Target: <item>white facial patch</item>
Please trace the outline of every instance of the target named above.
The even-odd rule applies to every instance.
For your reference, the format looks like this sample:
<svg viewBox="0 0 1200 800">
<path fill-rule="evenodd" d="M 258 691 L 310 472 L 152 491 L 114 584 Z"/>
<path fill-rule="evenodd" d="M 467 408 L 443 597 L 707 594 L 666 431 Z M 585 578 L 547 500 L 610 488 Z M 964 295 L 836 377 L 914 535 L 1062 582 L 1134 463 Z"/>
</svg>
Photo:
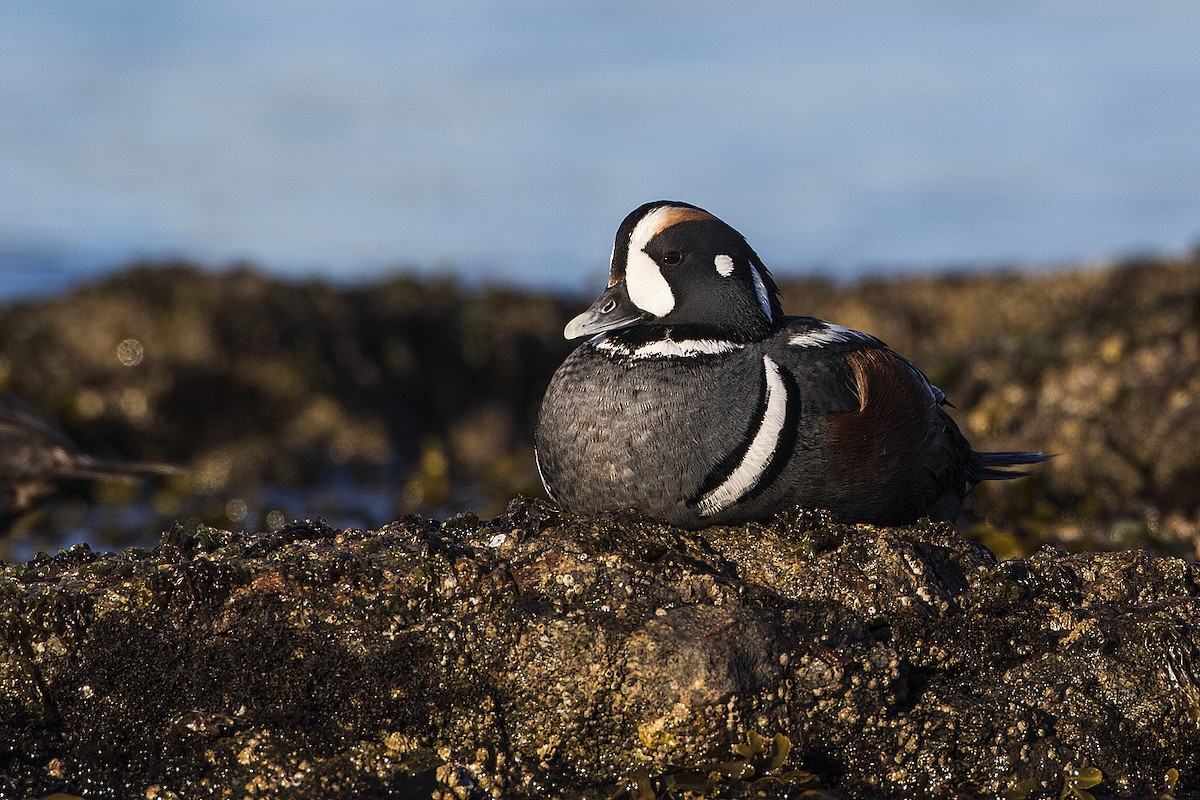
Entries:
<svg viewBox="0 0 1200 800">
<path fill-rule="evenodd" d="M 722 277 L 728 277 L 733 274 L 734 266 L 734 261 L 730 256 L 721 254 L 716 256 L 714 261 L 716 270 Z"/>
<path fill-rule="evenodd" d="M 749 447 L 738 465 L 723 482 L 703 496 L 696 505 L 701 516 L 711 516 L 727 508 L 745 496 L 755 488 L 772 462 L 780 443 L 787 414 L 787 391 L 779 368 L 770 357 L 763 355 L 766 390 L 763 417 Z"/>
<path fill-rule="evenodd" d="M 628 294 L 635 307 L 661 318 L 675 307 L 675 298 L 658 265 L 644 250 L 651 239 L 664 227 L 668 225 L 668 218 L 678 214 L 678 210 L 670 206 L 663 206 L 648 213 L 636 225 L 631 235 L 628 249 L 625 278 Z"/>
</svg>

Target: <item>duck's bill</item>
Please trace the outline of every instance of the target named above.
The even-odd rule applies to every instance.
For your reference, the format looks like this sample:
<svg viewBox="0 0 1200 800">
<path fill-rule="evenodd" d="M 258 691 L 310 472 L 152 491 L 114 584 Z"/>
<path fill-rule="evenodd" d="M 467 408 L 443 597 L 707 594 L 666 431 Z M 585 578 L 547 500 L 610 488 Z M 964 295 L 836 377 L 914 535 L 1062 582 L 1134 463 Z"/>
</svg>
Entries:
<svg viewBox="0 0 1200 800">
<path fill-rule="evenodd" d="M 623 280 L 601 294 L 588 310 L 572 319 L 564 329 L 564 337 L 569 340 L 632 326 L 649 319 L 652 315 L 635 306 L 629 298 Z"/>
</svg>

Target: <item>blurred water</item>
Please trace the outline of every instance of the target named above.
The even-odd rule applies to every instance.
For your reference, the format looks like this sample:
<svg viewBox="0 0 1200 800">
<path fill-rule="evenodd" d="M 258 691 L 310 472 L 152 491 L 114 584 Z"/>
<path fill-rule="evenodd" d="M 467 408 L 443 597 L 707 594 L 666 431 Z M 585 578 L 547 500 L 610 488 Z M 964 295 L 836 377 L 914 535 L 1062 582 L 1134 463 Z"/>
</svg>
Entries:
<svg viewBox="0 0 1200 800">
<path fill-rule="evenodd" d="M 645 200 L 669 196 L 706 206 L 740 228 L 777 270 L 820 269 L 833 274 L 984 262 L 1048 263 L 1186 248 L 1200 237 L 1200 10 L 1191 2 L 832 3 L 606 2 L 407 0 L 403 2 L 55 2 L 21 0 L 0 6 L 0 296 L 43 294 L 132 257 L 178 255 L 215 264 L 244 257 L 281 272 L 355 280 L 402 264 L 429 271 L 452 268 L 470 278 L 576 290 L 599 280 L 620 217 Z"/>
<path fill-rule="evenodd" d="M 205 523 L 225 529 L 262 531 L 279 529 L 282 525 L 295 520 L 322 519 L 335 528 L 376 529 L 406 512 L 398 503 L 396 487 L 403 481 L 395 475 L 390 483 L 356 481 L 344 473 L 332 469 L 317 485 L 300 488 L 266 485 L 243 496 L 233 493 L 222 496 L 193 493 L 179 498 L 179 505 L 167 514 L 156 509 L 152 489 L 143 485 L 117 502 L 98 502 L 96 495 L 57 499 L 18 523 L 15 531 L 0 531 L 0 562 L 19 563 L 31 560 L 40 552 L 51 552 L 85 542 L 95 551 L 117 552 L 128 547 L 152 547 L 158 544 L 163 534 L 178 523 L 191 533 Z M 432 510 L 438 518 L 445 518 L 465 508 L 456 507 Z"/>
</svg>

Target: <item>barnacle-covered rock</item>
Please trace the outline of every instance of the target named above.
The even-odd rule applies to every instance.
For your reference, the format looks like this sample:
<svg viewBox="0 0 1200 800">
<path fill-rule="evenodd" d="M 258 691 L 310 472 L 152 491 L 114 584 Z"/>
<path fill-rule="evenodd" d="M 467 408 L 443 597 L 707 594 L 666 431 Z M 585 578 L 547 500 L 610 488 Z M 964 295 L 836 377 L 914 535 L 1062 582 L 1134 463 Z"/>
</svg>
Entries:
<svg viewBox="0 0 1200 800">
<path fill-rule="evenodd" d="M 286 515 L 331 515 L 347 525 L 376 526 L 405 512 L 448 514 L 465 507 L 496 515 L 514 494 L 541 492 L 532 452 L 532 429 L 546 384 L 574 345 L 562 338 L 563 325 L 589 300 L 397 275 L 363 287 L 283 281 L 246 266 L 217 273 L 191 265 L 158 263 L 132 267 L 91 286 L 35 301 L 0 304 L 0 390 L 20 395 L 92 455 L 179 464 L 189 475 L 157 489 L 143 518 L 194 520 L 220 526 L 266 527 L 286 488 Z M 1200 558 L 1200 257 L 1197 253 L 1052 272 L 1001 271 L 880 278 L 849 284 L 813 279 L 782 282 L 786 311 L 827 319 L 877 335 L 920 366 L 957 407 L 950 411 L 977 451 L 1040 450 L 1058 455 L 1035 476 L 1014 482 L 988 482 L 973 491 L 959 529 L 1004 555 L 1028 555 L 1044 543 L 1075 550 L 1146 548 L 1188 558 Z M 70 529 L 86 528 L 95 547 L 150 541 L 165 522 L 79 523 L 87 506 L 71 503 L 22 520 L 17 534 L 55 543 Z M 130 498 L 105 489 L 89 499 L 120 508 Z"/>
<path fill-rule="evenodd" d="M 299 522 L 268 534 L 172 528 L 156 549 L 99 555 L 82 546 L 4 569 L 0 582 L 0 796 L 44 797 L 56 792 L 93 797 L 652 797 L 708 790 L 711 796 L 871 797 L 1048 796 L 1090 789 L 1097 797 L 1145 797 L 1169 789 L 1193 790 L 1200 771 L 1200 723 L 1200 567 L 1139 552 L 1069 555 L 1050 550 L 1003 563 L 944 524 L 892 529 L 841 525 L 817 512 L 796 512 L 766 524 L 691 533 L 617 516 L 582 520 L 537 501 L 519 499 L 490 523 L 464 514 L 441 523 L 410 516 L 371 533 Z"/>
</svg>

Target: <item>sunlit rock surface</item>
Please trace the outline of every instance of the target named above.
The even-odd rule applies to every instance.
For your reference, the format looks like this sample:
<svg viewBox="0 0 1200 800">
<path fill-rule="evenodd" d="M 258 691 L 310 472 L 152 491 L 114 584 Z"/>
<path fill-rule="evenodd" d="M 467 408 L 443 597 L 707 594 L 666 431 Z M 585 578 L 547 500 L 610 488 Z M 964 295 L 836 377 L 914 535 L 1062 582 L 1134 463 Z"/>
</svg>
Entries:
<svg viewBox="0 0 1200 800">
<path fill-rule="evenodd" d="M 325 517 L 343 525 L 377 527 L 407 512 L 443 516 L 465 508 L 497 515 L 512 496 L 541 492 L 532 452 L 532 429 L 545 385 L 574 344 L 562 338 L 563 325 L 593 298 L 572 298 L 399 275 L 365 287 L 283 281 L 245 267 L 217 273 L 179 264 L 142 265 L 56 297 L 0 306 L 0 390 L 18 394 L 92 455 L 174 463 L 187 468 L 186 478 L 145 487 L 152 511 L 126 523 L 88 518 L 82 511 L 129 501 L 110 487 L 94 488 L 87 504 L 57 504 L 24 519 L 0 546 L 24 536 L 20 556 L 64 542 L 63 530 L 83 530 L 96 549 L 149 542 L 173 520 L 236 528 L 270 528 L 270 517 Z M 949 411 L 978 450 L 1042 450 L 1059 454 L 1035 479 L 982 485 L 973 492 L 959 529 L 1003 555 L 1027 555 L 1047 543 L 1073 550 L 1142 548 L 1192 559 L 1200 557 L 1200 251 L 1191 255 L 1053 272 L 1000 272 L 875 279 L 844 286 L 823 279 L 782 283 L 787 312 L 822 317 L 878 335 L 922 368 L 956 406 Z"/>
<path fill-rule="evenodd" d="M 4 571 L 0 583 L 0 797 L 42 797 L 58 792 L 91 797 L 659 797 L 706 774 L 719 796 L 899 797 L 1058 796 L 1070 779 L 1099 797 L 1150 797 L 1171 788 L 1182 797 L 1200 780 L 1200 566 L 1136 552 L 1069 555 L 1049 550 L 1005 563 L 943 524 L 894 529 L 838 525 L 817 513 L 800 513 L 763 525 L 689 533 L 623 518 L 579 519 L 537 501 L 518 500 L 491 523 L 465 515 L 440 523 L 412 516 L 371 532 L 295 523 L 275 533 L 167 532 L 158 549 L 103 556 L 81 547 Z M 753 752 L 754 733 L 792 745 L 783 764 Z"/>
</svg>

